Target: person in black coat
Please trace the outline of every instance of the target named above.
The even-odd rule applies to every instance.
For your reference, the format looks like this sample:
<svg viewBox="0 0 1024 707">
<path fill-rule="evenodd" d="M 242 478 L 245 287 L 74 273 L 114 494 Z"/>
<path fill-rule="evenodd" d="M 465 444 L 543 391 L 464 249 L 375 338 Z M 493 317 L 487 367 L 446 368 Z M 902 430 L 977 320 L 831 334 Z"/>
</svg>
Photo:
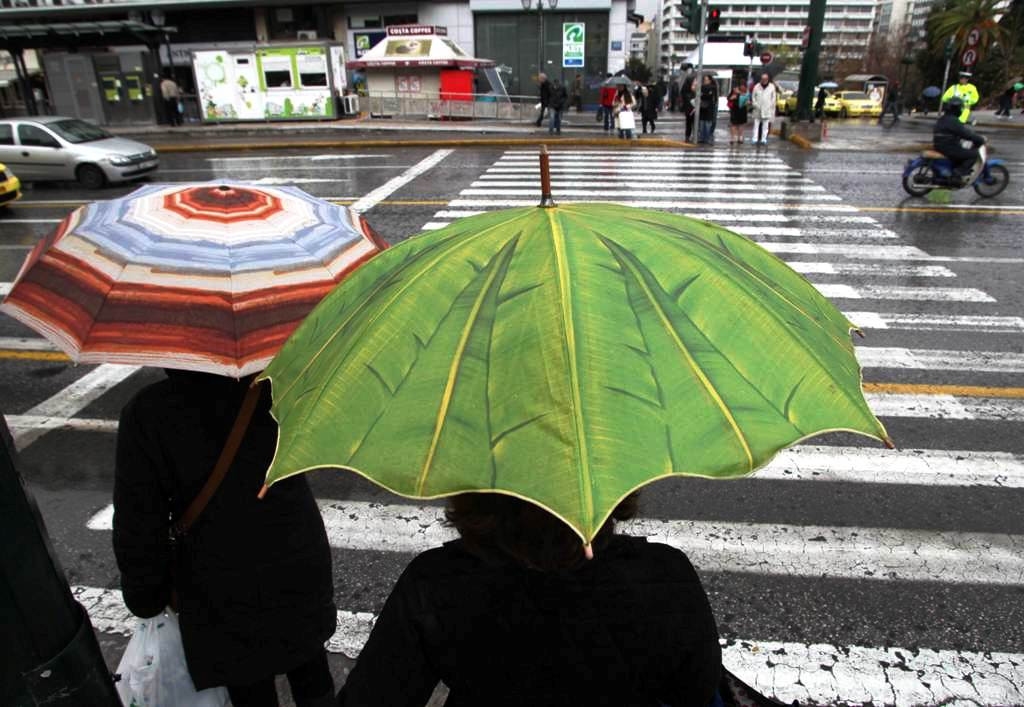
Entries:
<svg viewBox="0 0 1024 707">
<path fill-rule="evenodd" d="M 546 109 L 548 109 L 550 102 L 552 86 L 546 74 L 540 73 L 537 78 L 539 86 L 539 96 L 540 110 L 539 115 L 536 121 L 536 126 L 541 127 Z"/>
<path fill-rule="evenodd" d="M 614 533 L 614 519 L 607 522 L 593 542 L 593 559 L 587 560 L 579 537 L 555 516 L 525 501 L 501 494 L 473 493 L 453 498 L 447 516 L 462 538 L 421 554 L 408 565 L 396 584 L 338 698 L 339 707 L 423 707 L 440 680 L 450 689 L 445 707 L 564 707 L 568 705 L 614 705 L 618 707 L 703 707 L 712 703 L 721 673 L 721 653 L 714 617 L 698 576 L 684 553 L 672 547 Z M 636 502 L 632 497 L 615 509 L 614 518 L 623 519 L 632 514 Z"/>
<path fill-rule="evenodd" d="M 683 79 L 680 97 L 681 103 L 681 109 L 684 113 L 685 117 L 685 138 L 688 142 L 692 141 L 694 129 L 696 90 L 696 79 L 689 75 Z"/>
<path fill-rule="evenodd" d="M 236 417 L 250 379 L 238 380 L 202 373 L 167 371 L 167 378 L 140 390 L 122 410 L 117 440 L 114 492 L 113 542 L 125 603 L 132 613 L 143 618 L 158 615 L 176 598 L 186 662 L 197 689 L 226 685 L 234 706 L 278 704 L 274 676 L 287 673 L 297 706 L 316 707 L 333 702 L 333 685 L 323 644 L 333 634 L 336 622 L 330 549 L 317 504 L 303 475 L 277 482 L 261 501 L 257 497 L 276 447 L 277 427 L 270 414 L 270 390 L 266 384 L 234 461 L 209 504 L 174 553 L 168 540 L 171 518 L 178 519 L 202 487 L 214 467 Z"/>
<path fill-rule="evenodd" d="M 949 158 L 953 164 L 954 177 L 962 182 L 970 173 L 979 157 L 979 148 L 986 140 L 961 122 L 959 117 L 963 109 L 963 102 L 955 97 L 945 103 L 944 112 L 933 128 L 933 148 Z M 972 148 L 963 148 L 961 141 L 969 141 L 975 146 Z"/>
<path fill-rule="evenodd" d="M 649 124 L 652 135 L 655 131 L 657 115 L 660 107 L 660 100 L 658 96 L 658 92 L 656 86 L 646 86 L 641 88 L 641 95 L 642 99 L 640 103 L 642 123 L 642 131 L 645 135 Z"/>
<path fill-rule="evenodd" d="M 549 134 L 561 134 L 561 121 L 563 113 L 569 106 L 569 100 L 566 88 L 556 79 L 553 84 L 549 97 L 549 110 L 550 114 L 549 127 Z"/>
</svg>

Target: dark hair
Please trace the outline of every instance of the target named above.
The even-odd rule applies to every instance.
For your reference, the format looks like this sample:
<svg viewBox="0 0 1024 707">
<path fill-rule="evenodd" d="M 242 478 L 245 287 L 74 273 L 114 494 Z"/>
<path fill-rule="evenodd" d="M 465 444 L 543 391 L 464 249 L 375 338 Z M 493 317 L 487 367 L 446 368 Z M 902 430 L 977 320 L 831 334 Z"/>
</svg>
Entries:
<svg viewBox="0 0 1024 707">
<path fill-rule="evenodd" d="M 449 499 L 446 514 L 447 521 L 457 529 L 467 549 L 482 558 L 496 560 L 509 559 L 525 567 L 548 572 L 555 572 L 575 569 L 586 562 L 583 543 L 580 538 L 565 522 L 546 510 L 534 504 L 512 496 L 497 493 L 481 492 L 460 494 Z M 596 556 L 607 546 L 614 533 L 615 522 L 627 520 L 635 515 L 638 503 L 638 493 L 634 492 L 621 501 L 601 528 L 591 544 Z"/>
</svg>

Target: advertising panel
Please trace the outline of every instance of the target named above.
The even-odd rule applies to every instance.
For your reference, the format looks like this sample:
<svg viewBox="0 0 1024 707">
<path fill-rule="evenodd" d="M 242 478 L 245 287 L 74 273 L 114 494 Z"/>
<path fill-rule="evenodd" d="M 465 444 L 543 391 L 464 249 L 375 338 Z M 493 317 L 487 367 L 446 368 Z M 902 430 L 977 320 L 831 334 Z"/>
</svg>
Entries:
<svg viewBox="0 0 1024 707">
<path fill-rule="evenodd" d="M 563 24 L 563 40 L 562 63 L 563 68 L 576 68 L 584 66 L 585 22 L 571 22 Z"/>
</svg>

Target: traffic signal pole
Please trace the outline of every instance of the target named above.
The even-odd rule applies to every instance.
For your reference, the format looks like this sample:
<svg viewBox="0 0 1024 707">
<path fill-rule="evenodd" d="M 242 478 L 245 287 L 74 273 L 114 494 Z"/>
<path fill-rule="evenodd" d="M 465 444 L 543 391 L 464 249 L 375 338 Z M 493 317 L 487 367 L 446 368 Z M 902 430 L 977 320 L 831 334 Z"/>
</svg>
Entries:
<svg viewBox="0 0 1024 707">
<path fill-rule="evenodd" d="M 818 69 L 825 12 L 826 0 L 811 0 L 808 18 L 808 26 L 810 30 L 810 35 L 802 62 L 798 88 L 797 119 L 802 122 L 811 120 L 813 113 L 814 88 L 818 81 Z"/>
<path fill-rule="evenodd" d="M 0 662 L 0 704 L 16 707 L 47 705 L 51 707 L 120 707 L 120 702 L 87 613 L 73 597 L 36 505 L 17 470 L 14 444 L 4 419 L 0 414 L 0 534 L 4 539 L 4 549 L 0 556 L 0 628 L 4 637 L 3 658 Z"/>
<path fill-rule="evenodd" d="M 695 94 L 695 127 L 698 143 L 700 139 L 701 94 L 703 83 L 704 51 L 704 47 L 706 36 L 706 27 L 708 0 L 701 0 L 700 25 L 698 40 L 698 55 L 697 86 Z M 717 110 L 717 105 L 713 108 Z"/>
</svg>

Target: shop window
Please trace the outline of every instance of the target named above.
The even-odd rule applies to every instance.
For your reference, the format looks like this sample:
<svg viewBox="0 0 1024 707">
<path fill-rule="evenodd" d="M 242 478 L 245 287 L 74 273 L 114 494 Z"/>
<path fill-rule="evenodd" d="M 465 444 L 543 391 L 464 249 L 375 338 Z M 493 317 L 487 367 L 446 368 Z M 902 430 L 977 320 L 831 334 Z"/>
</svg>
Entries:
<svg viewBox="0 0 1024 707">
<path fill-rule="evenodd" d="M 299 74 L 300 87 L 324 87 L 328 86 L 326 61 L 324 55 L 300 55 L 297 59 Z"/>
<path fill-rule="evenodd" d="M 286 56 L 263 56 L 261 62 L 265 85 L 270 89 L 292 88 L 293 86 L 290 57 Z"/>
<path fill-rule="evenodd" d="M 418 24 L 418 14 L 396 14 L 398 15 L 383 16 L 383 22 L 384 26 L 408 24 Z"/>
</svg>

